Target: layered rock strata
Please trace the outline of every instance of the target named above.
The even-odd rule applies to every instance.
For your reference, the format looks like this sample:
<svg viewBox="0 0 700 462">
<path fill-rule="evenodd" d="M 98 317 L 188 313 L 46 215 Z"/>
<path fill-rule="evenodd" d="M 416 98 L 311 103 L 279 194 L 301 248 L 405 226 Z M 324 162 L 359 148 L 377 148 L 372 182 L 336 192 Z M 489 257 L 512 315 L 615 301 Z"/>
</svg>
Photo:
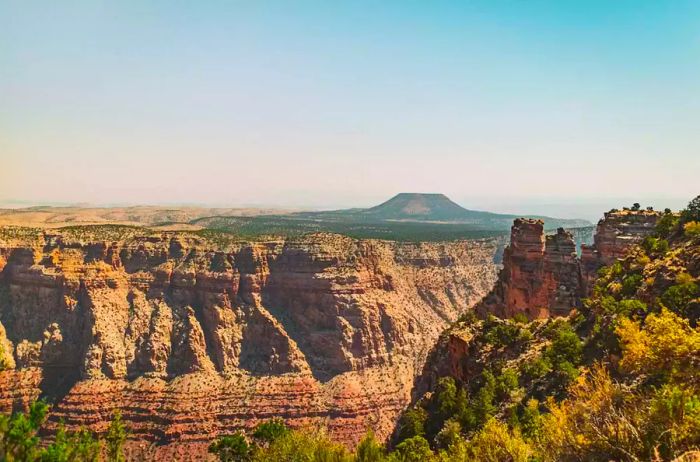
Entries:
<svg viewBox="0 0 700 462">
<path fill-rule="evenodd" d="M 631 246 L 638 243 L 646 237 L 653 234 L 658 220 L 661 215 L 657 212 L 645 210 L 636 211 L 626 210 L 614 210 L 604 214 L 604 218 L 599 221 L 596 228 L 593 245 L 581 245 L 581 254 L 582 273 L 587 287 L 594 281 L 598 270 L 601 266 L 610 265 L 616 260 L 623 257 Z"/>
<path fill-rule="evenodd" d="M 531 319 L 566 313 L 575 305 L 582 292 L 580 281 L 580 267 L 573 238 L 570 233 L 560 228 L 556 234 L 545 235 L 542 220 L 516 219 L 512 228 L 510 243 L 503 253 L 503 268 L 499 274 L 499 278 L 494 288 L 478 307 L 481 314 L 491 313 L 503 317 L 510 317 L 522 312 Z"/>
<path fill-rule="evenodd" d="M 410 399 L 410 387 L 438 333 L 488 292 L 497 276 L 493 260 L 496 244 L 488 241 L 419 244 L 356 240 L 336 235 L 319 234 L 293 240 L 230 244 L 224 248 L 197 237 L 167 234 L 116 241 L 74 241 L 59 235 L 41 234 L 35 238 L 0 242 L 0 320 L 7 334 L 0 341 L 10 360 L 0 374 L 0 409 L 21 408 L 41 394 L 57 401 L 50 421 L 64 420 L 70 429 L 85 425 L 100 432 L 106 428 L 113 410 L 120 408 L 135 437 L 164 459 L 197 457 L 215 435 L 254 425 L 261 420 L 277 415 L 293 426 L 325 424 L 339 440 L 354 443 L 370 425 L 383 437 L 389 434 L 400 411 Z"/>
<path fill-rule="evenodd" d="M 481 315 L 492 314 L 502 317 L 511 317 L 521 312 L 530 319 L 544 318 L 554 315 L 566 315 L 574 308 L 580 306 L 581 299 L 586 296 L 599 268 L 621 258 L 630 247 L 653 233 L 659 213 L 651 211 L 625 211 L 609 211 L 598 223 L 593 245 L 582 245 L 580 259 L 577 255 L 573 234 L 560 228 L 556 234 L 545 235 L 542 220 L 516 219 L 511 230 L 510 244 L 506 247 L 503 257 L 503 268 L 493 289 L 476 308 Z"/>
</svg>

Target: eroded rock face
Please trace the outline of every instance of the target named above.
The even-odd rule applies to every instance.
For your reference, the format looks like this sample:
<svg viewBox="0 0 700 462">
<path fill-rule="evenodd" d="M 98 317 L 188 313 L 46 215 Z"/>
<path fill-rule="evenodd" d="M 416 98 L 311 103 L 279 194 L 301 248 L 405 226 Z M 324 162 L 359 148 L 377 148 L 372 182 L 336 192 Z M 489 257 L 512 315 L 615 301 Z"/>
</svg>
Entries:
<svg viewBox="0 0 700 462">
<path fill-rule="evenodd" d="M 542 220 L 516 219 L 511 231 L 511 239 L 503 254 L 503 268 L 493 289 L 476 309 L 483 315 L 492 314 L 503 317 L 511 317 L 518 313 L 524 313 L 529 319 L 544 318 L 554 315 L 566 315 L 574 308 L 579 307 L 600 267 L 614 262 L 617 258 L 621 258 L 630 247 L 653 233 L 659 213 L 650 211 L 621 211 L 608 213 L 598 222 L 593 246 L 581 245 L 581 259 L 577 256 L 575 243 L 571 233 L 560 228 L 555 234 L 545 236 Z"/>
<path fill-rule="evenodd" d="M 437 335 L 457 316 L 475 304 L 491 287 L 496 277 L 493 259 L 496 243 L 481 241 L 429 244 L 360 241 L 336 235 L 320 234 L 294 240 L 234 245 L 222 250 L 196 238 L 171 235 L 131 239 L 125 242 L 70 242 L 55 234 L 30 243 L 0 242 L 3 265 L 0 274 L 0 320 L 6 329 L 6 344 L 17 367 L 0 373 L 0 408 L 22 407 L 41 392 L 58 400 L 50 421 L 64 420 L 69 427 L 87 425 L 98 431 L 105 429 L 112 411 L 119 408 L 138 439 L 157 444 L 162 458 L 183 457 L 193 449 L 206 452 L 206 443 L 218 434 L 254 425 L 260 420 L 279 415 L 295 426 L 324 422 L 339 439 L 352 444 L 372 425 L 381 437 L 388 435 L 401 409 L 409 400 L 412 383 Z"/>
<path fill-rule="evenodd" d="M 623 257 L 628 249 L 653 233 L 660 216 L 659 212 L 643 210 L 637 211 L 623 210 L 621 211 L 611 211 L 604 214 L 604 218 L 598 222 L 594 239 L 594 244 L 590 246 L 583 245 L 581 249 L 581 257 L 582 271 L 586 285 L 590 286 L 595 279 L 599 268 L 613 263 L 618 259 Z"/>
<path fill-rule="evenodd" d="M 503 268 L 499 275 L 499 279 L 491 293 L 483 301 L 478 308 L 482 314 L 489 313 L 508 318 L 518 313 L 523 313 L 531 319 L 547 317 L 553 314 L 561 314 L 570 310 L 581 296 L 580 269 L 574 241 L 572 235 L 560 228 L 556 234 L 545 236 L 542 220 L 516 219 L 512 228 L 510 243 L 504 252 Z"/>
</svg>

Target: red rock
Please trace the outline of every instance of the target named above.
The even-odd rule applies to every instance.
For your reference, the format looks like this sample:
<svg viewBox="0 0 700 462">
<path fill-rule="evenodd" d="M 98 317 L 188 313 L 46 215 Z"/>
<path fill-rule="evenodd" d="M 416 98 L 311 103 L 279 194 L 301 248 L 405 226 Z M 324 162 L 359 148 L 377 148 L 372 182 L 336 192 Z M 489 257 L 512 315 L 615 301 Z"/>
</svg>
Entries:
<svg viewBox="0 0 700 462">
<path fill-rule="evenodd" d="M 6 409 L 27 404 L 42 391 L 59 400 L 49 419 L 53 426 L 62 418 L 70 429 L 85 425 L 98 432 L 106 429 L 114 409 L 120 408 L 135 437 L 129 446 L 135 451 L 149 451 L 163 460 L 201 456 L 215 435 L 253 426 L 270 417 L 283 417 L 292 427 L 325 424 L 333 436 L 348 443 L 356 442 L 371 425 L 381 438 L 389 435 L 398 415 L 409 400 L 412 383 L 436 337 L 449 323 L 483 297 L 495 281 L 494 242 L 481 241 L 429 244 L 360 241 L 336 235 L 320 234 L 298 239 L 260 243 L 237 243 L 223 249 L 198 238 L 179 236 L 138 238 L 123 242 L 74 243 L 59 236 L 48 236 L 36 247 L 0 245 L 5 262 L 0 283 L 8 298 L 2 303 L 2 318 L 19 369 L 3 373 L 0 384 L 18 391 L 0 393 L 0 405 Z"/>
<path fill-rule="evenodd" d="M 545 236 L 542 220 L 516 219 L 512 228 L 510 244 L 504 249 L 503 266 L 494 288 L 476 308 L 483 315 L 491 313 L 501 317 L 511 317 L 518 313 L 523 313 L 530 319 L 543 318 L 555 315 L 567 315 L 573 309 L 580 306 L 581 299 L 586 296 L 599 268 L 612 263 L 617 259 L 623 257 L 628 249 L 653 232 L 659 214 L 653 211 L 633 211 L 609 212 L 598 222 L 593 246 L 583 245 L 581 259 L 577 257 L 573 235 L 560 228 L 556 234 Z"/>
</svg>

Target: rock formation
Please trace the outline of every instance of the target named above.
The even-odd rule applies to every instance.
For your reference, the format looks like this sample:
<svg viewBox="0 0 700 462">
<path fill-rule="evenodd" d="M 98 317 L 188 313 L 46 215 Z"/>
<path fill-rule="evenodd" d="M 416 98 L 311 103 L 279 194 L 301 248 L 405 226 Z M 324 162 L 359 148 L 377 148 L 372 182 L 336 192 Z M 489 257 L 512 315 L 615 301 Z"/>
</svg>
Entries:
<svg viewBox="0 0 700 462">
<path fill-rule="evenodd" d="M 580 305 L 582 299 L 588 292 L 590 284 L 601 266 L 608 265 L 624 255 L 628 248 L 653 233 L 658 215 L 657 211 L 609 211 L 598 223 L 593 245 L 582 245 L 581 258 L 577 257 L 575 242 L 571 233 L 561 228 L 555 234 L 545 235 L 542 220 L 516 219 L 511 230 L 510 243 L 503 254 L 503 268 L 493 289 L 476 308 L 481 315 L 492 314 L 502 317 L 510 317 L 523 312 L 529 319 L 544 318 L 554 315 L 565 315 Z"/>
<path fill-rule="evenodd" d="M 645 210 L 634 211 L 630 210 L 613 210 L 604 214 L 604 218 L 598 222 L 593 245 L 581 245 L 581 254 L 582 274 L 588 287 L 596 277 L 597 271 L 600 267 L 611 264 L 617 259 L 623 257 L 629 247 L 639 242 L 653 233 L 660 215 L 658 212 Z"/>
<path fill-rule="evenodd" d="M 532 319 L 547 317 L 553 314 L 567 313 L 581 295 L 580 270 L 573 238 L 570 233 L 560 228 L 556 234 L 545 236 L 542 220 L 516 219 L 512 228 L 510 243 L 504 252 L 502 269 L 496 286 L 480 305 L 478 309 L 482 314 L 491 313 L 503 317 L 510 317 L 518 313 L 523 313 Z"/>
<path fill-rule="evenodd" d="M 57 235 L 26 233 L 19 238 L 0 239 L 0 320 L 6 332 L 0 339 L 11 360 L 0 374 L 0 410 L 18 409 L 42 394 L 58 402 L 50 417 L 54 425 L 62 419 L 70 429 L 85 425 L 99 432 L 107 427 L 112 411 L 120 408 L 137 441 L 155 445 L 155 457 L 169 460 L 197 456 L 215 435 L 251 426 L 263 419 L 279 416 L 293 426 L 325 424 L 338 439 L 352 444 L 372 425 L 382 438 L 388 435 L 398 414 L 409 400 L 412 382 L 437 336 L 448 324 L 483 297 L 495 280 L 494 241 L 475 241 L 438 244 L 367 241 L 326 234 L 270 242 L 217 244 L 194 235 L 166 234 L 115 240 L 83 240 Z"/>
</svg>

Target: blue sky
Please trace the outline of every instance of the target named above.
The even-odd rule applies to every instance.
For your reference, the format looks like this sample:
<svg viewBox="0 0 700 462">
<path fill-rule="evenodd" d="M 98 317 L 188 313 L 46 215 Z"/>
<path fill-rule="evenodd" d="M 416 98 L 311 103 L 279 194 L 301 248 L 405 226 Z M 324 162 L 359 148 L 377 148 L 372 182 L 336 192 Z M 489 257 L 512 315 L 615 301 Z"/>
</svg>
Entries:
<svg viewBox="0 0 700 462">
<path fill-rule="evenodd" d="M 585 201 L 596 203 L 627 198 L 678 203 L 700 192 L 700 1 L 585 1 L 224 2 L 98 2 L 0 1 L 0 200 L 112 203 L 204 203 L 235 206 L 255 204 L 327 207 L 371 204 L 400 191 L 444 192 L 465 206 L 498 208 Z"/>
</svg>

